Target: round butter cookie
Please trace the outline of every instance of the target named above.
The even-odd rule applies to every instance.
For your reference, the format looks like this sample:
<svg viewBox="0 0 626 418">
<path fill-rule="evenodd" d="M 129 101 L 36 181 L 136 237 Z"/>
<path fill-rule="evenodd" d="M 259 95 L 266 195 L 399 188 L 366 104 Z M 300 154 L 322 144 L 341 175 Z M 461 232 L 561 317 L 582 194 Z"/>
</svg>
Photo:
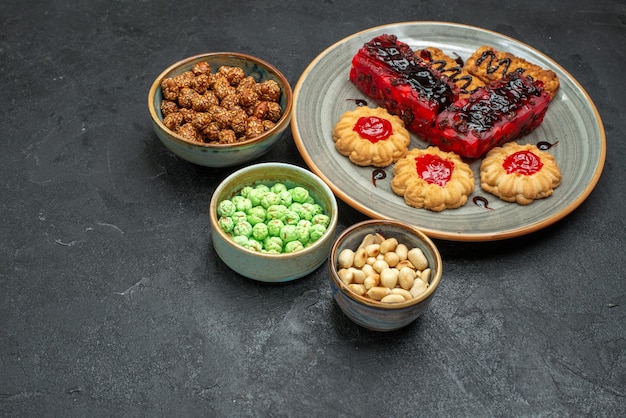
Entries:
<svg viewBox="0 0 626 418">
<path fill-rule="evenodd" d="M 437 212 L 447 209 L 457 208 L 465 204 L 469 195 L 474 191 L 474 174 L 469 165 L 462 160 L 460 156 L 452 152 L 444 152 L 434 145 L 425 149 L 412 149 L 394 165 L 394 176 L 391 182 L 392 189 L 398 196 L 403 196 L 407 205 L 418 208 L 424 208 Z"/>
<path fill-rule="evenodd" d="M 523 205 L 527 205 L 538 199 L 544 198 L 552 195 L 554 189 L 560 185 L 562 176 L 560 170 L 554 157 L 547 152 L 540 150 L 537 146 L 530 144 L 521 145 L 514 142 L 509 142 L 500 147 L 496 147 L 489 151 L 481 163 L 480 172 L 481 188 L 505 201 L 514 202 Z"/>
<path fill-rule="evenodd" d="M 365 166 L 386 167 L 395 162 L 407 152 L 410 142 L 410 135 L 403 122 L 398 116 L 392 115 L 383 108 L 371 108 L 363 106 L 343 114 L 333 129 L 333 139 L 337 151 L 358 166 Z"/>
</svg>

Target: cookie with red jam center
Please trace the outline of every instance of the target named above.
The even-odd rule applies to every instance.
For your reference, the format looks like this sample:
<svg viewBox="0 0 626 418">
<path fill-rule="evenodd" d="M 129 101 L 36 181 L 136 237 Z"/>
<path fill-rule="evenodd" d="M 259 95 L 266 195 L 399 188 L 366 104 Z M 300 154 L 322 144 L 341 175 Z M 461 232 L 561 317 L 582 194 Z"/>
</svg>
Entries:
<svg viewBox="0 0 626 418">
<path fill-rule="evenodd" d="M 529 144 L 521 145 L 514 142 L 510 142 L 489 151 L 480 166 L 480 172 L 481 188 L 505 201 L 526 205 L 530 204 L 536 200 L 551 196 L 555 188 L 560 185 L 562 176 L 556 160 L 550 153 L 541 150 L 535 145 Z"/>
</svg>

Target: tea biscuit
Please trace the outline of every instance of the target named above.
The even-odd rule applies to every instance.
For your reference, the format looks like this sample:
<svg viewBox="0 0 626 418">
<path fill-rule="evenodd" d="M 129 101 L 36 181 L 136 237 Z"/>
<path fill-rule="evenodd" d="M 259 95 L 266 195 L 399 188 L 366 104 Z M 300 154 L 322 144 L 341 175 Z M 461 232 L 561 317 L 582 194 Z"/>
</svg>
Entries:
<svg viewBox="0 0 626 418">
<path fill-rule="evenodd" d="M 394 176 L 391 182 L 391 187 L 394 193 L 403 197 L 407 205 L 418 208 L 424 208 L 437 212 L 447 209 L 457 208 L 465 204 L 469 195 L 474 191 L 474 174 L 470 166 L 466 163 L 455 153 L 441 151 L 438 147 L 432 146 L 425 149 L 412 149 L 401 159 L 395 164 L 393 172 Z"/>
<path fill-rule="evenodd" d="M 410 135 L 403 122 L 398 116 L 392 115 L 383 108 L 370 108 L 366 106 L 362 106 L 344 113 L 333 129 L 333 141 L 338 152 L 347 157 L 355 164 L 361 166 L 387 167 L 405 155 L 410 144 Z"/>
<path fill-rule="evenodd" d="M 503 77 L 507 74 L 515 71 L 519 71 L 535 80 L 541 81 L 546 92 L 553 98 L 559 87 L 559 81 L 557 75 L 551 70 L 546 70 L 535 64 L 529 62 L 524 59 L 507 52 L 501 52 L 489 46 L 481 46 L 467 59 L 464 66 L 464 70 L 477 77 L 487 84 Z"/>
<path fill-rule="evenodd" d="M 555 188 L 561 184 L 561 173 L 555 158 L 547 152 L 540 150 L 537 146 L 530 144 L 521 145 L 514 142 L 509 142 L 500 147 L 494 148 L 487 153 L 480 166 L 480 174 L 481 188 L 505 201 L 516 202 L 521 205 L 527 205 L 538 199 L 544 198 L 552 195 Z"/>
<path fill-rule="evenodd" d="M 473 75 L 464 67 L 463 62 L 456 59 L 444 53 L 441 49 L 434 47 L 425 47 L 427 48 L 417 50 L 415 54 L 419 59 L 431 63 L 432 67 L 436 70 L 450 78 L 453 82 L 461 91 L 458 97 L 467 97 L 478 88 L 487 84 L 479 78 Z"/>
</svg>

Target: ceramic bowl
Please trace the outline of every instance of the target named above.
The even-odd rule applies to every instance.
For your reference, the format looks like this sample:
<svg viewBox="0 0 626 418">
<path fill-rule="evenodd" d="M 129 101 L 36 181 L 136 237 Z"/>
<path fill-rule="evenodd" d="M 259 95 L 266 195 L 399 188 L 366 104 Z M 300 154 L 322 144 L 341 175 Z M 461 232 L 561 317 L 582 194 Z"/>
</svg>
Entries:
<svg viewBox="0 0 626 418">
<path fill-rule="evenodd" d="M 368 220 L 353 225 L 342 231 L 332 246 L 328 262 L 330 283 L 334 299 L 340 308 L 352 321 L 361 326 L 374 331 L 390 331 L 399 329 L 411 323 L 421 315 L 430 303 L 436 291 L 442 275 L 442 262 L 440 254 L 432 240 L 421 231 L 413 226 L 400 221 L 386 220 Z M 431 272 L 428 289 L 418 296 L 406 301 L 398 303 L 383 303 L 355 293 L 340 279 L 338 272 L 338 258 L 342 250 L 349 248 L 356 251 L 366 234 L 379 234 L 386 238 L 396 238 L 399 243 L 404 243 L 409 249 L 417 247 L 421 249 L 427 260 Z"/>
<path fill-rule="evenodd" d="M 193 56 L 182 60 L 170 66 L 157 77 L 150 88 L 148 98 L 148 106 L 154 129 L 158 137 L 165 146 L 174 153 L 187 161 L 200 165 L 210 167 L 227 167 L 240 165 L 253 160 L 268 152 L 281 138 L 289 125 L 292 109 L 292 90 L 286 78 L 280 71 L 270 64 L 260 59 L 246 54 L 229 52 L 217 52 Z M 162 95 L 161 82 L 166 78 L 175 76 L 192 69 L 196 63 L 207 61 L 211 67 L 211 72 L 215 72 L 220 66 L 233 66 L 242 68 L 247 76 L 251 76 L 258 82 L 269 80 L 274 80 L 280 85 L 282 92 L 279 102 L 283 111 L 282 116 L 273 128 L 254 138 L 231 144 L 215 144 L 203 143 L 186 139 L 170 130 L 164 124 L 161 109 Z"/>
<path fill-rule="evenodd" d="M 306 169 L 286 163 L 270 162 L 254 164 L 240 169 L 224 179 L 218 186 L 212 196 L 209 207 L 210 225 L 213 247 L 223 262 L 234 271 L 248 278 L 265 282 L 284 282 L 300 278 L 314 271 L 327 260 L 330 249 L 334 241 L 338 215 L 337 202 L 331 190 L 320 178 Z M 220 202 L 238 195 L 245 186 L 255 187 L 261 183 L 270 187 L 276 183 L 283 183 L 289 188 L 300 186 L 305 188 L 313 198 L 323 209 L 330 220 L 325 233 L 312 244 L 294 252 L 275 254 L 248 249 L 235 242 L 231 236 L 220 227 L 217 209 Z"/>
</svg>

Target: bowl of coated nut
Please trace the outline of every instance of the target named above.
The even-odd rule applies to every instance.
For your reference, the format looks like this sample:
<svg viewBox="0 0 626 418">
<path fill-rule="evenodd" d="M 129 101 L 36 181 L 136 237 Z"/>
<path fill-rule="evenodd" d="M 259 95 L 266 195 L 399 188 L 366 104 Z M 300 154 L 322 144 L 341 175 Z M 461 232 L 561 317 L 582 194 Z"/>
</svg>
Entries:
<svg viewBox="0 0 626 418">
<path fill-rule="evenodd" d="M 250 279 L 265 282 L 284 282 L 301 278 L 314 271 L 326 261 L 334 240 L 338 217 L 337 204 L 334 194 L 322 180 L 310 171 L 291 164 L 275 162 L 265 162 L 241 168 L 224 179 L 218 186 L 212 196 L 209 206 L 210 228 L 213 247 L 220 258 L 230 269 Z"/>
<path fill-rule="evenodd" d="M 192 56 L 175 63 L 163 71 L 154 81 L 149 91 L 148 106 L 154 129 L 161 142 L 173 153 L 192 163 L 209 167 L 227 167 L 241 165 L 265 154 L 279 141 L 289 124 L 292 111 L 292 90 L 285 76 L 272 65 L 258 58 L 241 53 L 217 52 Z"/>
<path fill-rule="evenodd" d="M 442 262 L 440 254 L 432 240 L 421 231 L 413 226 L 400 221 L 388 220 L 366 220 L 346 228 L 337 238 L 332 247 L 328 261 L 331 290 L 334 298 L 339 307 L 352 321 L 361 326 L 374 331 L 390 331 L 399 329 L 411 323 L 421 315 L 430 303 L 436 291 L 442 275 Z"/>
</svg>

